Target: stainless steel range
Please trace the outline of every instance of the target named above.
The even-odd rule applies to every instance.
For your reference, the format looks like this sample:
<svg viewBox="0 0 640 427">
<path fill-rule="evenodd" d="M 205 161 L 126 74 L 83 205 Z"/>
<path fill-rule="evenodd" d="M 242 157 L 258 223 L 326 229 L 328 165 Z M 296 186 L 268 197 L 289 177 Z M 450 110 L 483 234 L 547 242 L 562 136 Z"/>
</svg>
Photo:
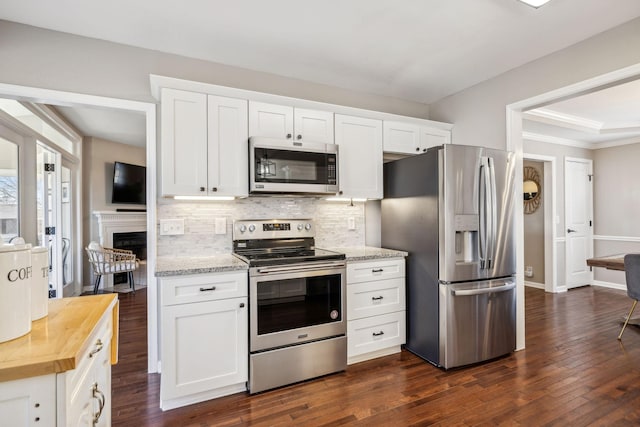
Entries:
<svg viewBox="0 0 640 427">
<path fill-rule="evenodd" d="M 315 248 L 315 226 L 312 220 L 246 220 L 233 222 L 233 254 L 249 264 L 249 302 L 250 306 L 249 329 L 250 358 L 249 391 L 253 393 L 344 370 L 347 362 L 345 285 L 346 263 L 344 254 Z"/>
</svg>

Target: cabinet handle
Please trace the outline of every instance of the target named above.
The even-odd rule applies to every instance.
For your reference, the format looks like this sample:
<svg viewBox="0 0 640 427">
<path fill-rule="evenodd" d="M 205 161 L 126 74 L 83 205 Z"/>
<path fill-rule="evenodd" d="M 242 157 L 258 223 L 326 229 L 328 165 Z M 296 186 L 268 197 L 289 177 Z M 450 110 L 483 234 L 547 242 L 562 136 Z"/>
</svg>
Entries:
<svg viewBox="0 0 640 427">
<path fill-rule="evenodd" d="M 103 393 L 98 389 L 98 384 L 94 382 L 93 389 L 93 397 L 97 399 L 99 404 L 99 408 L 98 412 L 94 414 L 93 423 L 94 427 L 97 424 L 102 414 L 105 404 L 105 397 Z"/>
<path fill-rule="evenodd" d="M 240 303 L 239 306 L 240 308 L 244 308 L 245 306 L 245 304 L 244 303 Z"/>
<path fill-rule="evenodd" d="M 286 136 L 287 139 L 291 139 L 292 138 L 292 134 L 290 133 L 289 132 Z"/>
<path fill-rule="evenodd" d="M 200 287 L 202 288 L 198 289 L 202 292 L 209 291 L 213 291 L 217 289 L 215 288 L 217 287 L 213 286 L 209 288 Z"/>
<path fill-rule="evenodd" d="M 372 300 L 375 301 L 382 300 L 383 298 L 383 296 L 379 296 L 377 297 L 372 297 Z"/>
<path fill-rule="evenodd" d="M 207 189 L 204 187 L 200 187 L 200 191 L 203 192 Z"/>
<path fill-rule="evenodd" d="M 425 148 L 421 151 L 426 152 L 427 150 L 427 148 Z"/>
<path fill-rule="evenodd" d="M 340 195 L 344 194 L 343 193 L 343 191 L 341 190 L 337 193 Z"/>
<path fill-rule="evenodd" d="M 297 137 L 298 140 L 301 140 L 302 139 L 302 135 L 300 134 L 298 134 Z"/>
<path fill-rule="evenodd" d="M 372 269 L 372 273 L 377 273 L 382 272 L 385 270 L 383 269 Z"/>
<path fill-rule="evenodd" d="M 419 152 L 420 150 L 420 148 L 418 147 L 416 147 L 416 151 Z"/>
<path fill-rule="evenodd" d="M 213 192 L 217 192 L 218 191 L 217 187 L 212 187 L 211 191 Z"/>
<path fill-rule="evenodd" d="M 99 338 L 96 343 L 96 348 L 89 353 L 89 357 L 92 358 L 96 353 L 100 352 L 103 348 L 103 344 L 101 340 Z"/>
<path fill-rule="evenodd" d="M 373 332 L 372 336 L 373 335 L 375 337 L 384 335 L 384 332 L 382 331 L 378 332 Z"/>
</svg>

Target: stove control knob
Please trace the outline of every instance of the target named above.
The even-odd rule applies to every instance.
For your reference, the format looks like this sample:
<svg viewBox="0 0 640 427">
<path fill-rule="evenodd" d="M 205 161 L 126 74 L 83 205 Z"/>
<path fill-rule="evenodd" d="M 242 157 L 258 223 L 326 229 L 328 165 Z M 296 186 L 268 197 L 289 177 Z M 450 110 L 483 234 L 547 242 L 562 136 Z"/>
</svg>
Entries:
<svg viewBox="0 0 640 427">
<path fill-rule="evenodd" d="M 245 232 L 247 228 L 246 225 L 242 224 L 244 225 L 240 225 L 239 227 L 239 231 L 242 233 L 244 233 Z"/>
<path fill-rule="evenodd" d="M 311 228 L 311 225 L 312 224 L 308 223 L 305 225 L 305 228 L 308 232 Z"/>
<path fill-rule="evenodd" d="M 249 232 L 254 232 L 256 228 L 254 224 L 250 224 L 248 228 Z"/>
<path fill-rule="evenodd" d="M 298 231 L 302 231 L 303 229 L 303 224 L 299 223 L 297 226 Z"/>
</svg>

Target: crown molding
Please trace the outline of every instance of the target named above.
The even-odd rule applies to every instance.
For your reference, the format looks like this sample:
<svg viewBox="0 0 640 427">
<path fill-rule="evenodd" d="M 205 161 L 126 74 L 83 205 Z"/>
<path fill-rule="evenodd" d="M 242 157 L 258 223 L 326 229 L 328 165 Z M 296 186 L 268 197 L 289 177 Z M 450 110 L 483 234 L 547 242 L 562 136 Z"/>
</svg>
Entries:
<svg viewBox="0 0 640 427">
<path fill-rule="evenodd" d="M 616 123 L 615 126 L 608 126 L 603 122 L 587 119 L 583 117 L 562 113 L 545 108 L 537 108 L 523 113 L 525 119 L 538 122 L 575 130 L 581 131 L 586 133 L 606 135 L 607 134 L 640 132 L 640 122 L 634 122 Z"/>
<path fill-rule="evenodd" d="M 582 141 L 552 136 L 551 135 L 539 134 L 525 131 L 522 134 L 523 139 L 536 142 L 541 142 L 559 145 L 569 146 L 588 149 L 594 149 L 594 144 Z"/>
</svg>

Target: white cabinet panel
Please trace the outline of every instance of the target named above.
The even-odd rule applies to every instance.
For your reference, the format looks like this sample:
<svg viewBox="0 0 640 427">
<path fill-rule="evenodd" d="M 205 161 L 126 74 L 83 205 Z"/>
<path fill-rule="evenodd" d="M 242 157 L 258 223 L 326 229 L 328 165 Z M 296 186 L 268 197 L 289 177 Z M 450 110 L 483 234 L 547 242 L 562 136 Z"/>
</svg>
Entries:
<svg viewBox="0 0 640 427">
<path fill-rule="evenodd" d="M 248 195 L 248 102 L 244 100 L 208 95 L 208 143 L 207 148 L 208 156 L 207 191 L 210 196 L 231 196 L 244 197 Z"/>
<path fill-rule="evenodd" d="M 401 278 L 351 284 L 347 288 L 347 319 L 352 320 L 393 312 L 405 310 L 405 278 Z"/>
<path fill-rule="evenodd" d="M 163 195 L 201 195 L 206 194 L 207 184 L 207 96 L 203 94 L 169 89 L 163 89 L 161 99 L 161 190 Z"/>
<path fill-rule="evenodd" d="M 162 301 L 162 305 L 171 305 L 206 301 L 219 299 L 243 297 L 247 296 L 247 271 L 241 271 L 239 272 L 224 274 L 206 274 L 183 276 L 161 277 L 158 282 L 161 289 Z"/>
<path fill-rule="evenodd" d="M 439 145 L 447 144 L 451 142 L 451 132 L 446 130 L 417 125 L 410 123 L 391 121 L 385 120 L 383 124 L 384 136 L 384 152 L 402 154 L 419 154 L 427 151 L 428 148 Z"/>
<path fill-rule="evenodd" d="M 405 311 L 398 312 L 348 321 L 347 331 L 348 343 L 348 353 L 349 357 L 353 357 L 368 353 L 375 352 L 390 347 L 405 344 L 406 328 Z"/>
<path fill-rule="evenodd" d="M 248 330 L 247 297 L 163 307 L 162 314 L 163 348 L 162 355 L 161 400 L 163 401 L 195 394 L 234 384 L 247 382 L 248 368 Z"/>
<path fill-rule="evenodd" d="M 294 128 L 294 122 L 293 107 L 252 101 L 249 101 L 249 136 L 257 136 L 281 139 L 289 139 L 293 138 Z"/>
<path fill-rule="evenodd" d="M 347 265 L 347 278 L 349 284 L 396 278 L 405 278 L 405 262 L 404 258 L 391 258 L 382 260 L 355 262 L 349 262 Z"/>
<path fill-rule="evenodd" d="M 0 425 L 22 427 L 56 426 L 56 384 L 55 373 L 36 377 L 4 382 L 0 382 L 0 413 L 2 417 Z"/>
<path fill-rule="evenodd" d="M 341 115 L 335 115 L 335 141 L 339 146 L 339 193 L 341 197 L 358 198 L 379 199 L 383 198 L 383 175 L 382 121 L 371 119 Z"/>
<path fill-rule="evenodd" d="M 306 109 L 294 108 L 294 126 L 295 130 L 294 135 L 296 139 L 306 142 L 314 142 L 334 144 L 334 116 L 332 112 L 310 110 Z"/>
</svg>

